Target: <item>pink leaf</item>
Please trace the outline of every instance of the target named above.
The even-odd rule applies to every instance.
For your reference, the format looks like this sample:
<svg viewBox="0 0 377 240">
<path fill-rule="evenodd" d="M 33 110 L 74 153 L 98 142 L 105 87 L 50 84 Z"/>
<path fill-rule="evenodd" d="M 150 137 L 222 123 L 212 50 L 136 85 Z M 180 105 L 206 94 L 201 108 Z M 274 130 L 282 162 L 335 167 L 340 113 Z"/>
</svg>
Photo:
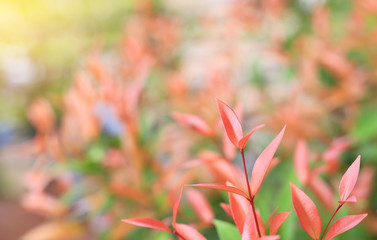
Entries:
<svg viewBox="0 0 377 240">
<path fill-rule="evenodd" d="M 213 134 L 213 132 L 206 122 L 197 116 L 189 114 L 185 114 L 174 112 L 173 114 L 172 112 L 172 117 L 177 121 L 183 125 L 184 125 L 200 133 L 208 136 L 212 136 Z"/>
<path fill-rule="evenodd" d="M 248 195 L 246 193 L 239 189 L 235 187 L 222 185 L 218 184 L 194 184 L 190 185 L 186 185 L 189 186 L 196 187 L 200 187 L 216 189 L 225 191 L 237 194 L 242 196 L 248 199 Z"/>
<path fill-rule="evenodd" d="M 155 219 L 149 218 L 133 218 L 131 219 L 123 219 L 122 222 L 123 222 L 137 226 L 149 228 L 165 232 L 172 232 L 172 231 L 167 225 L 160 221 Z"/>
<path fill-rule="evenodd" d="M 242 235 L 243 230 L 246 217 L 248 213 L 251 209 L 251 206 L 248 200 L 238 195 L 231 193 L 229 193 L 229 201 L 233 219 L 241 235 Z"/>
<path fill-rule="evenodd" d="M 321 219 L 318 210 L 313 202 L 303 191 L 298 188 L 292 183 L 290 183 L 292 199 L 293 205 L 300 222 L 305 231 L 314 239 L 319 239 L 321 232 Z"/>
<path fill-rule="evenodd" d="M 205 240 L 207 239 L 194 228 L 191 226 L 184 224 L 177 224 L 179 223 L 175 224 L 175 229 L 178 233 L 181 236 L 186 240 Z"/>
<path fill-rule="evenodd" d="M 297 145 L 295 150 L 294 157 L 294 168 L 300 182 L 306 185 L 308 180 L 309 174 L 309 157 L 308 148 L 306 143 L 304 140 L 300 140 Z"/>
<path fill-rule="evenodd" d="M 266 227 L 267 229 L 268 227 L 268 226 L 274 215 L 279 207 L 276 207 L 272 212 L 267 220 L 265 225 Z"/>
<path fill-rule="evenodd" d="M 213 211 L 208 201 L 199 191 L 195 189 L 189 188 L 186 192 L 187 198 L 189 203 L 194 210 L 198 217 L 204 222 L 209 224 L 213 222 L 214 215 Z"/>
<path fill-rule="evenodd" d="M 352 192 L 356 184 L 359 172 L 360 166 L 360 155 L 359 155 L 352 165 L 351 165 L 343 176 L 340 182 L 339 187 L 339 195 L 340 201 L 342 201 L 347 200 L 350 195 Z"/>
<path fill-rule="evenodd" d="M 239 149 L 244 149 L 246 145 L 248 140 L 253 133 L 257 130 L 265 126 L 263 125 L 265 124 L 260 124 L 262 125 L 259 125 L 253 129 L 252 129 L 250 133 L 243 137 L 239 140 L 237 145 Z"/>
<path fill-rule="evenodd" d="M 182 186 L 179 194 L 173 207 L 173 220 L 172 224 L 175 229 L 177 214 L 179 205 L 183 190 L 183 188 Z"/>
<path fill-rule="evenodd" d="M 242 235 L 242 240 L 258 240 L 258 235 L 256 227 L 254 215 L 252 210 L 251 209 L 248 213 L 244 222 L 244 225 Z"/>
<path fill-rule="evenodd" d="M 217 103 L 220 115 L 225 129 L 229 139 L 237 148 L 239 140 L 243 137 L 243 132 L 242 127 L 240 121 L 234 111 L 226 104 L 220 100 L 217 99 Z"/>
<path fill-rule="evenodd" d="M 282 139 L 286 126 L 284 126 L 280 133 L 278 135 L 266 148 L 260 155 L 255 162 L 252 172 L 251 183 L 251 190 L 253 197 L 257 194 L 269 167 L 272 159 Z"/>
<path fill-rule="evenodd" d="M 273 217 L 273 218 L 271 222 L 270 231 L 270 235 L 275 235 L 282 224 L 290 214 L 290 212 L 281 212 L 277 214 Z"/>
<path fill-rule="evenodd" d="M 327 234 L 326 235 L 325 240 L 330 240 L 342 233 L 345 232 L 359 224 L 368 214 L 363 214 L 359 215 L 352 215 L 343 217 L 334 222 L 330 228 L 329 229 Z"/>
</svg>

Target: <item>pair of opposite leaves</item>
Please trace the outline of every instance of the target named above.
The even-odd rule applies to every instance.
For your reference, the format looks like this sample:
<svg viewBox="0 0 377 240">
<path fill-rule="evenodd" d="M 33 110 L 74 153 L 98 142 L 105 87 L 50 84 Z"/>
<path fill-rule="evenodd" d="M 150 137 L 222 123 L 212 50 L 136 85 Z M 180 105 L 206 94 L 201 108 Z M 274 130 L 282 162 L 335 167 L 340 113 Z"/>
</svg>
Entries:
<svg viewBox="0 0 377 240">
<path fill-rule="evenodd" d="M 292 183 L 290 183 L 292 199 L 293 205 L 302 226 L 312 239 L 318 240 L 319 238 L 323 239 L 323 235 L 321 238 L 321 232 L 322 222 L 318 211 L 313 201 L 300 189 Z M 359 173 L 360 165 L 360 154 L 343 176 L 339 185 L 339 203 L 338 210 L 344 203 L 353 203 L 357 201 L 356 197 L 351 194 L 356 184 Z M 358 215 L 351 215 L 340 218 L 332 224 L 327 233 L 324 232 L 322 235 L 326 234 L 324 240 L 330 240 L 342 233 L 354 227 L 362 221 L 368 214 L 362 214 Z"/>
</svg>

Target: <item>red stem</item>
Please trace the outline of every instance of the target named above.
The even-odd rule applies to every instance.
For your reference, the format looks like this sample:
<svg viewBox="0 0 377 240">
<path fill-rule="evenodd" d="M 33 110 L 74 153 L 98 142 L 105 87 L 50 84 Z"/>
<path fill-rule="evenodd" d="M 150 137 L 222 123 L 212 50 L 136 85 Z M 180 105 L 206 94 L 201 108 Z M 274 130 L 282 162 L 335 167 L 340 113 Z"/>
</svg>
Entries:
<svg viewBox="0 0 377 240">
<path fill-rule="evenodd" d="M 339 204 L 337 208 L 329 221 L 323 233 L 322 232 L 322 237 L 320 239 L 322 240 L 323 239 L 328 228 L 331 222 L 335 216 L 336 214 L 342 206 L 344 204 Z"/>
<path fill-rule="evenodd" d="M 240 149 L 241 154 L 243 162 L 244 171 L 247 184 L 249 199 L 249 201 L 251 205 L 253 213 L 256 226 L 259 238 L 261 235 L 257 219 L 256 214 L 255 208 L 254 205 L 254 197 L 251 196 L 251 190 L 249 182 L 248 174 L 247 172 L 245 158 L 244 154 L 244 150 L 242 149 Z"/>
</svg>

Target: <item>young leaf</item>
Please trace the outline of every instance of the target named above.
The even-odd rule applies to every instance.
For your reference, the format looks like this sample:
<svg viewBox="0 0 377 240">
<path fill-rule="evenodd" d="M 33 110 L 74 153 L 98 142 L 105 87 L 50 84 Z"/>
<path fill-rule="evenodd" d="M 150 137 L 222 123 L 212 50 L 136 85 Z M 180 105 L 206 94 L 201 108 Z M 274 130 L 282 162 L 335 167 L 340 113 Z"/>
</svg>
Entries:
<svg viewBox="0 0 377 240">
<path fill-rule="evenodd" d="M 178 233 L 181 236 L 186 240 L 206 240 L 206 238 L 196 230 L 196 229 L 189 225 L 183 224 L 177 224 L 179 223 L 175 224 L 175 229 Z"/>
<path fill-rule="evenodd" d="M 248 213 L 251 209 L 251 206 L 248 200 L 238 195 L 231 193 L 229 193 L 229 201 L 233 219 L 240 233 L 241 234 L 242 234 L 246 217 Z"/>
<path fill-rule="evenodd" d="M 343 176 L 340 182 L 339 187 L 339 195 L 340 201 L 344 201 L 348 199 L 348 198 L 352 192 L 356 184 L 359 172 L 360 166 L 360 155 L 359 155 L 352 165 L 351 165 Z"/>
<path fill-rule="evenodd" d="M 155 219 L 149 218 L 133 218 L 129 219 L 122 219 L 122 223 L 123 222 L 137 226 L 142 227 L 149 228 L 165 232 L 172 232 L 172 231 L 167 225 L 160 221 Z"/>
<path fill-rule="evenodd" d="M 257 194 L 269 167 L 272 159 L 282 139 L 286 126 L 284 126 L 280 133 L 278 135 L 265 149 L 260 155 L 255 162 L 252 172 L 251 183 L 251 190 L 253 197 Z"/>
<path fill-rule="evenodd" d="M 230 240 L 228 239 L 237 240 L 241 240 L 241 236 L 238 231 L 236 227 L 232 224 L 219 220 L 215 219 L 214 222 L 214 224 L 220 240 Z"/>
<path fill-rule="evenodd" d="M 282 224 L 290 214 L 290 212 L 281 212 L 277 214 L 272 218 L 270 229 L 270 235 L 275 235 Z"/>
<path fill-rule="evenodd" d="M 173 207 L 173 220 L 172 224 L 175 229 L 176 222 L 176 219 L 179 205 L 180 201 L 182 195 L 183 187 L 182 187 L 179 194 Z"/>
<path fill-rule="evenodd" d="M 248 140 L 253 133 L 257 130 L 265 126 L 263 125 L 265 124 L 260 124 L 262 125 L 259 125 L 253 129 L 252 129 L 250 133 L 243 137 L 239 140 L 237 145 L 239 149 L 244 149 L 246 145 Z"/>
<path fill-rule="evenodd" d="M 325 240 L 330 240 L 342 233 L 345 232 L 354 227 L 362 221 L 368 214 L 362 214 L 360 215 L 352 215 L 343 217 L 334 222 L 330 228 L 329 229 L 327 234 L 326 235 Z"/>
<path fill-rule="evenodd" d="M 275 208 L 272 212 L 268 218 L 266 222 L 265 227 L 268 228 L 268 226 L 270 223 L 270 222 L 274 216 L 274 215 L 279 207 L 279 206 Z"/>
<path fill-rule="evenodd" d="M 258 237 L 254 215 L 252 210 L 250 210 L 247 215 L 244 223 L 242 236 L 242 240 L 257 240 L 258 238 Z"/>
<path fill-rule="evenodd" d="M 193 129 L 193 130 L 205 135 L 210 136 L 214 135 L 213 134 L 213 132 L 206 122 L 197 116 L 189 114 L 185 114 L 174 112 L 173 111 L 172 116 L 177 122 L 181 123 L 181 124 Z"/>
<path fill-rule="evenodd" d="M 199 191 L 195 189 L 189 188 L 186 192 L 187 198 L 189 203 L 195 212 L 202 221 L 206 223 L 211 224 L 214 218 L 214 214 L 212 209 L 208 201 Z"/>
<path fill-rule="evenodd" d="M 237 194 L 242 196 L 246 198 L 248 198 L 248 195 L 246 193 L 239 189 L 235 187 L 222 185 L 218 184 L 194 184 L 190 185 L 186 185 L 186 186 L 199 187 L 209 188 L 221 190 Z"/>
<path fill-rule="evenodd" d="M 313 202 L 303 191 L 298 188 L 291 182 L 290 185 L 293 205 L 300 222 L 305 231 L 310 235 L 312 239 L 319 239 L 321 232 L 321 219 L 318 210 Z"/>
<path fill-rule="evenodd" d="M 306 143 L 304 140 L 300 140 L 297 145 L 294 154 L 294 165 L 295 171 L 300 182 L 306 185 L 308 180 L 309 174 L 309 157 L 308 148 Z"/>
<path fill-rule="evenodd" d="M 235 113 L 228 105 L 221 101 L 221 100 L 217 99 L 217 103 L 220 115 L 225 129 L 229 139 L 236 147 L 238 147 L 238 143 L 241 138 L 243 138 L 243 132 L 242 127 L 240 121 Z"/>
</svg>

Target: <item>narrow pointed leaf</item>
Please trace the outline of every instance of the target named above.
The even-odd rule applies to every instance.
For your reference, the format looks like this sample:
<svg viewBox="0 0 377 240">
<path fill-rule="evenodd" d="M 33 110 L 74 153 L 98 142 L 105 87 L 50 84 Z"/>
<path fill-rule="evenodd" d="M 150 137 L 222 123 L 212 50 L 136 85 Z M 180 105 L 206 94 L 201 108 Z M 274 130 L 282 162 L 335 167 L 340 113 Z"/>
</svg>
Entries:
<svg viewBox="0 0 377 240">
<path fill-rule="evenodd" d="M 263 125 L 265 124 L 260 124 L 262 125 L 259 125 L 253 129 L 252 129 L 250 133 L 243 137 L 239 140 L 237 145 L 239 149 L 244 149 L 246 145 L 248 140 L 253 133 L 257 130 L 265 126 Z"/>
<path fill-rule="evenodd" d="M 183 187 L 182 187 L 179 194 L 173 207 L 173 220 L 172 224 L 174 227 L 175 229 L 177 214 L 178 210 L 180 201 L 182 195 Z"/>
<path fill-rule="evenodd" d="M 247 215 L 244 223 L 242 236 L 242 240 L 258 240 L 258 235 L 256 225 L 255 223 L 253 211 L 251 209 Z"/>
<path fill-rule="evenodd" d="M 309 157 L 308 148 L 306 143 L 304 140 L 300 140 L 297 145 L 295 150 L 294 157 L 294 168 L 298 178 L 302 184 L 306 185 L 308 180 L 309 174 Z"/>
<path fill-rule="evenodd" d="M 265 227 L 268 228 L 270 222 L 274 216 L 274 215 L 279 207 L 276 207 L 272 212 L 266 222 Z"/>
<path fill-rule="evenodd" d="M 290 212 L 281 212 L 277 214 L 272 218 L 270 229 L 270 235 L 275 235 L 280 227 L 286 219 L 290 214 Z"/>
<path fill-rule="evenodd" d="M 206 240 L 206 238 L 196 230 L 196 229 L 189 225 L 183 224 L 177 224 L 179 223 L 175 224 L 175 229 L 179 234 L 181 236 L 186 240 Z"/>
<path fill-rule="evenodd" d="M 214 213 L 208 201 L 198 190 L 192 188 L 188 188 L 190 189 L 187 189 L 186 194 L 188 201 L 190 205 L 193 209 L 198 217 L 204 222 L 209 224 L 213 222 L 214 217 Z"/>
<path fill-rule="evenodd" d="M 243 197 L 248 198 L 248 195 L 246 193 L 239 189 L 235 187 L 222 185 L 218 184 L 191 184 L 193 185 L 188 185 L 186 186 L 199 187 L 210 188 L 214 189 L 221 190 L 237 194 L 243 196 Z"/>
<path fill-rule="evenodd" d="M 260 212 L 257 210 L 256 212 L 258 224 L 261 234 L 263 237 L 266 233 L 266 231 L 265 226 L 261 218 Z"/>
<path fill-rule="evenodd" d="M 284 126 L 280 133 L 272 141 L 265 149 L 260 155 L 255 162 L 252 172 L 251 183 L 251 190 L 253 197 L 257 194 L 269 167 L 272 159 L 282 139 L 286 126 Z"/>
<path fill-rule="evenodd" d="M 319 239 L 321 232 L 321 219 L 318 210 L 313 202 L 303 191 L 298 188 L 292 183 L 290 183 L 292 199 L 293 205 L 300 222 L 305 231 L 314 239 Z"/>
<path fill-rule="evenodd" d="M 232 193 L 229 193 L 229 202 L 232 214 L 233 219 L 241 235 L 242 235 L 243 230 L 246 217 L 248 213 L 251 209 L 251 206 L 249 201 L 243 197 L 240 196 Z"/>
<path fill-rule="evenodd" d="M 360 166 L 360 154 L 343 176 L 340 182 L 339 187 L 339 197 L 341 201 L 347 200 L 350 195 L 352 192 L 356 184 L 359 172 Z"/>
<path fill-rule="evenodd" d="M 178 122 L 202 134 L 209 136 L 213 135 L 212 129 L 210 128 L 206 122 L 197 116 L 189 114 L 185 114 L 174 112 L 173 114 L 172 112 L 172 117 Z"/>
<path fill-rule="evenodd" d="M 327 234 L 326 235 L 325 240 L 330 240 L 337 236 L 338 235 L 347 231 L 359 224 L 368 214 L 362 214 L 360 215 L 352 215 L 343 217 L 334 222 L 330 228 L 329 229 Z"/>
<path fill-rule="evenodd" d="M 243 138 L 243 132 L 242 127 L 240 121 L 234 111 L 226 104 L 220 100 L 217 99 L 217 103 L 220 115 L 225 129 L 229 139 L 236 147 L 238 147 L 238 143 L 241 138 Z"/>
<path fill-rule="evenodd" d="M 149 218 L 132 218 L 130 219 L 122 219 L 122 222 L 130 224 L 141 227 L 149 228 L 165 232 L 172 232 L 172 231 L 167 225 L 160 221 L 155 219 Z"/>
</svg>

